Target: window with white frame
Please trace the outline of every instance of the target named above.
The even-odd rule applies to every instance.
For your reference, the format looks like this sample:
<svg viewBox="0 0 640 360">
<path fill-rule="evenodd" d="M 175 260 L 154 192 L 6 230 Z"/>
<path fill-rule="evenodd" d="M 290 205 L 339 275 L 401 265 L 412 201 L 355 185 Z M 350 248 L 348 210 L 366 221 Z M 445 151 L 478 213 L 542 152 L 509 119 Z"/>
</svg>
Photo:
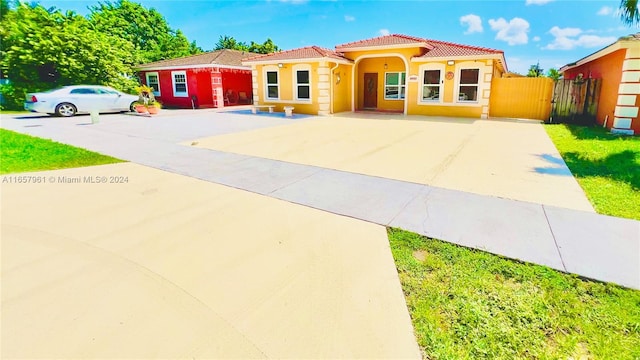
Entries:
<svg viewBox="0 0 640 360">
<path fill-rule="evenodd" d="M 385 100 L 401 100 L 405 98 L 406 76 L 406 72 L 386 72 L 385 75 Z"/>
<path fill-rule="evenodd" d="M 176 97 L 188 97 L 186 71 L 172 71 L 173 91 L 173 95 Z"/>
<path fill-rule="evenodd" d="M 159 82 L 159 76 L 157 72 L 147 72 L 146 75 L 147 85 L 154 90 L 153 91 L 154 96 L 159 96 L 161 95 Z"/>
<path fill-rule="evenodd" d="M 296 96 L 296 100 L 300 100 L 307 101 L 311 99 L 310 92 L 310 70 L 296 70 L 295 82 Z"/>
<path fill-rule="evenodd" d="M 265 80 L 266 86 L 266 99 L 279 99 L 279 80 L 278 71 L 266 71 L 265 75 L 266 81 Z"/>
<path fill-rule="evenodd" d="M 458 101 L 472 101 L 474 102 L 478 100 L 479 79 L 479 75 L 480 71 L 478 68 L 468 68 L 466 69 L 460 69 L 458 95 Z"/>
<path fill-rule="evenodd" d="M 422 77 L 421 102 L 440 102 L 442 99 L 442 81 L 443 69 L 427 69 L 423 70 Z"/>
</svg>

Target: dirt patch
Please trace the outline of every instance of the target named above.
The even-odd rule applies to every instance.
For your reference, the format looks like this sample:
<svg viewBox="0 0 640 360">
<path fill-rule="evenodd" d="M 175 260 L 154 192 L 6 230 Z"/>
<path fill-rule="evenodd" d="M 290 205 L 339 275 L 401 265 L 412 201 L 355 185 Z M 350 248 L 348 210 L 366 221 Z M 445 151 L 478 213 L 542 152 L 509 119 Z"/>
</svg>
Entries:
<svg viewBox="0 0 640 360">
<path fill-rule="evenodd" d="M 417 250 L 412 253 L 412 254 L 414 258 L 420 261 L 424 261 L 426 258 L 428 254 L 428 252 L 424 250 Z"/>
</svg>

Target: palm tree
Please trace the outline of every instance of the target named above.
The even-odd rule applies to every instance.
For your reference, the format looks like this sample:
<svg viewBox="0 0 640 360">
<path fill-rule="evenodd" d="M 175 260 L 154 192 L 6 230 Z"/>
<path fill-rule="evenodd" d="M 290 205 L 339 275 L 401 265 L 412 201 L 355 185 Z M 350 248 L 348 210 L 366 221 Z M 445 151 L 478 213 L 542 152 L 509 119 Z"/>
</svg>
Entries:
<svg viewBox="0 0 640 360">
<path fill-rule="evenodd" d="M 640 13 L 638 9 L 638 0 L 621 0 L 619 8 L 620 15 L 622 22 L 631 27 L 634 26 L 640 26 Z"/>
</svg>

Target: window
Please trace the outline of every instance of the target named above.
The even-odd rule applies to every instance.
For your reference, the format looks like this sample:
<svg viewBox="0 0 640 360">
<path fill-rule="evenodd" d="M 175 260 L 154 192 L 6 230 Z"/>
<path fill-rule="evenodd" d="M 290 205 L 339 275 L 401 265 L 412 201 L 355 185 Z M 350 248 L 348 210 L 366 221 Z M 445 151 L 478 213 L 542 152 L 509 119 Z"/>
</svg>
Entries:
<svg viewBox="0 0 640 360">
<path fill-rule="evenodd" d="M 458 96 L 458 101 L 478 101 L 478 89 L 479 73 L 479 69 L 460 69 L 460 77 Z"/>
<path fill-rule="evenodd" d="M 156 97 L 161 95 L 159 81 L 159 77 L 157 72 L 148 72 L 150 73 L 146 73 L 146 77 L 147 83 L 148 86 L 153 89 L 153 93 Z"/>
<path fill-rule="evenodd" d="M 441 80 L 442 70 L 424 70 L 423 74 L 422 101 L 427 102 L 433 101 L 438 103 L 441 99 L 441 94 L 442 78 Z"/>
<path fill-rule="evenodd" d="M 297 70 L 296 73 L 296 85 L 295 83 L 296 91 L 296 100 L 310 100 L 310 74 L 309 70 Z"/>
<path fill-rule="evenodd" d="M 267 94 L 266 97 L 268 99 L 278 99 L 279 97 L 279 93 L 278 72 L 276 71 L 268 71 L 267 70 L 266 75 Z"/>
<path fill-rule="evenodd" d="M 389 72 L 385 74 L 385 100 L 404 99 L 405 97 L 406 75 L 405 72 Z"/>
<path fill-rule="evenodd" d="M 188 95 L 187 87 L 186 72 L 184 71 L 172 71 L 173 88 L 173 92 L 175 97 L 187 97 Z"/>
<path fill-rule="evenodd" d="M 70 94 L 95 94 L 98 92 L 94 89 L 90 88 L 77 88 L 70 91 Z"/>
</svg>

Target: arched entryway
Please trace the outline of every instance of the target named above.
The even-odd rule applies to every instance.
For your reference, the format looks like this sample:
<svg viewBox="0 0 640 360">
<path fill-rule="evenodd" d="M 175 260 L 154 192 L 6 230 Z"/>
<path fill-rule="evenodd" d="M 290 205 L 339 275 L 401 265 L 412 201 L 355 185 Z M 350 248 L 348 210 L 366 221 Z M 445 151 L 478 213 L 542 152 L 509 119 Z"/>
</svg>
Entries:
<svg viewBox="0 0 640 360">
<path fill-rule="evenodd" d="M 407 101 L 406 96 L 407 86 L 408 62 L 401 54 L 375 54 L 363 55 L 357 58 L 354 63 L 352 80 L 353 84 L 352 111 L 361 111 L 365 110 L 374 111 L 396 112 L 406 114 L 407 112 Z"/>
</svg>

